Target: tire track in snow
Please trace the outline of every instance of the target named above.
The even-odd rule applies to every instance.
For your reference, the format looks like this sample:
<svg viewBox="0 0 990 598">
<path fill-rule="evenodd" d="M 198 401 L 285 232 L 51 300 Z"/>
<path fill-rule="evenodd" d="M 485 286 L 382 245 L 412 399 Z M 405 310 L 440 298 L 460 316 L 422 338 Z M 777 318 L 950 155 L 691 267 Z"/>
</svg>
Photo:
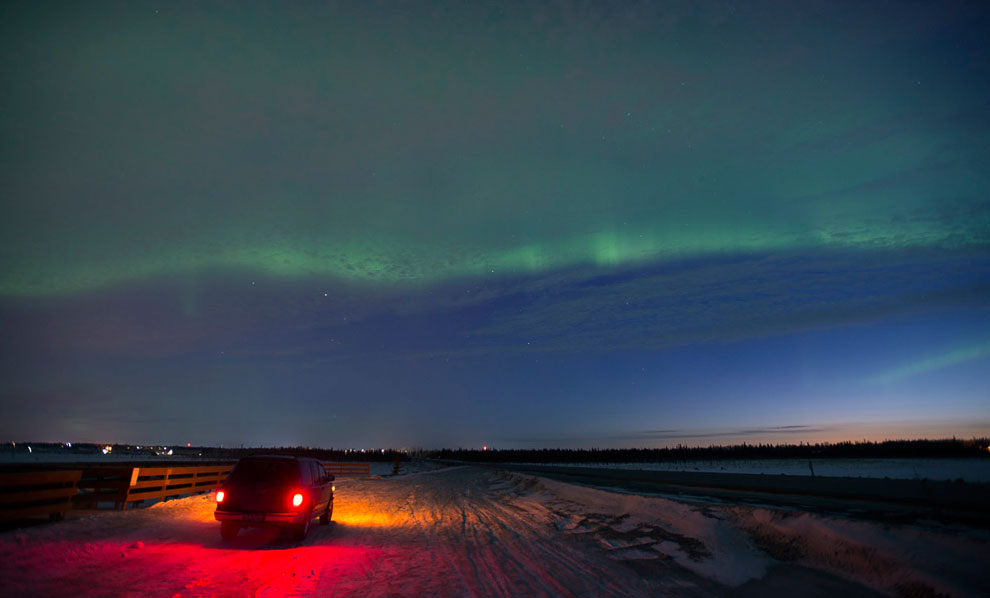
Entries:
<svg viewBox="0 0 990 598">
<path fill-rule="evenodd" d="M 531 595 L 562 596 L 594 595 L 605 596 L 631 594 L 629 587 L 618 587 L 607 578 L 622 576 L 620 572 L 612 571 L 608 577 L 595 575 L 603 566 L 614 570 L 615 564 L 605 559 L 588 559 L 589 555 L 573 550 L 568 542 L 560 542 L 560 538 L 548 538 L 550 527 L 547 519 L 533 519 L 531 511 L 511 507 L 511 497 L 491 488 L 499 485 L 500 480 L 488 475 L 470 485 L 445 485 L 444 488 L 468 488 L 452 497 L 457 504 L 461 521 L 460 535 L 470 553 L 474 576 L 478 579 L 482 592 L 488 595 L 512 596 L 524 591 Z M 597 576 L 604 583 L 594 583 Z"/>
</svg>

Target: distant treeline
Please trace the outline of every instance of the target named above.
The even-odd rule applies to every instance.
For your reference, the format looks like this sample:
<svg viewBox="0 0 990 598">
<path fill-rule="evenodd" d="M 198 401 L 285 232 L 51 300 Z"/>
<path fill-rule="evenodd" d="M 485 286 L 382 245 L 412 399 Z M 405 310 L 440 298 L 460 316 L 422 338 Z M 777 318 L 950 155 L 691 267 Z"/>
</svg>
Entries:
<svg viewBox="0 0 990 598">
<path fill-rule="evenodd" d="M 427 458 L 494 463 L 519 462 L 542 463 L 639 463 L 696 460 L 849 458 L 931 458 L 990 457 L 990 438 L 959 439 L 954 438 L 937 440 L 896 440 L 806 444 L 743 444 L 728 446 L 690 447 L 682 445 L 670 448 L 610 449 L 487 449 L 452 449 L 407 451 L 392 449 L 347 449 L 300 447 L 212 447 L 109 445 L 112 454 L 153 459 L 188 460 L 235 460 L 248 455 L 261 454 L 295 455 L 315 458 L 323 461 L 388 462 Z M 30 445 L 40 459 L 47 453 L 87 455 L 102 453 L 107 446 L 87 443 L 7 443 L 0 444 L 0 453 L 28 453 Z"/>
<path fill-rule="evenodd" d="M 233 449 L 210 447 L 202 447 L 199 451 L 204 458 L 229 459 L 238 459 L 244 456 L 256 454 L 279 455 L 289 455 L 315 458 L 323 461 L 340 462 L 345 461 L 370 462 L 383 462 L 408 461 L 411 457 L 405 452 L 393 449 L 371 449 L 367 450 L 337 449 L 332 448 L 328 449 L 305 447 L 244 448 Z M 186 451 L 191 449 L 182 449 Z"/>
<path fill-rule="evenodd" d="M 366 450 L 301 447 L 243 447 L 235 448 L 217 447 L 124 445 L 126 444 L 100 445 L 89 443 L 57 443 L 7 442 L 0 445 L 0 453 L 30 453 L 41 459 L 44 455 L 53 453 L 84 456 L 105 454 L 103 449 L 110 447 L 109 453 L 115 456 L 126 456 L 138 458 L 181 460 L 235 460 L 247 455 L 262 454 L 289 455 L 316 458 L 323 461 L 392 462 L 410 460 L 408 453 L 393 449 L 364 449 Z"/>
<path fill-rule="evenodd" d="M 502 449 L 477 450 L 473 449 L 444 449 L 431 454 L 433 458 L 463 461 L 500 463 L 516 462 L 539 463 L 642 463 L 693 460 L 780 459 L 842 458 L 909 458 L 990 457 L 987 447 L 990 442 L 987 438 L 964 440 L 954 438 L 938 440 L 891 440 L 880 442 L 855 442 L 800 444 L 745 444 L 726 446 L 692 447 L 680 446 L 671 448 L 649 449 L 539 449 L 532 450 Z"/>
</svg>

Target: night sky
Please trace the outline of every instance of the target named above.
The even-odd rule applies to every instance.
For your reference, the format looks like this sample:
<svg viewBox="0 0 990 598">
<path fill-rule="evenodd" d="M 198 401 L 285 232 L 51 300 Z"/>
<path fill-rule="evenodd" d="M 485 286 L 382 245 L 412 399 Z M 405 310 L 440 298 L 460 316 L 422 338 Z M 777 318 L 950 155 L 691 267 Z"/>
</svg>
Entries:
<svg viewBox="0 0 990 598">
<path fill-rule="evenodd" d="M 3 2 L 0 17 L 0 440 L 372 447 L 635 447 L 990 435 L 990 10 L 984 2 L 372 2 L 335 3 Z"/>
</svg>

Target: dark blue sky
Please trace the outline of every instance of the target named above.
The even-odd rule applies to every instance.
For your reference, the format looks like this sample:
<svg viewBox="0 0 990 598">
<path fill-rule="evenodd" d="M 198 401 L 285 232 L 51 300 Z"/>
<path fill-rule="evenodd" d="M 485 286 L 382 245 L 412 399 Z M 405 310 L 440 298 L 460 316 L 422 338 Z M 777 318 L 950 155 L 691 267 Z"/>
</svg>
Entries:
<svg viewBox="0 0 990 598">
<path fill-rule="evenodd" d="M 978 3 L 631 3 L 310 3 L 231 6 L 141 3 L 6 3 L 0 16 L 3 93 L 0 225 L 0 438 L 109 442 L 362 446 L 631 446 L 990 435 L 990 203 L 987 198 L 990 70 L 988 11 Z"/>
</svg>

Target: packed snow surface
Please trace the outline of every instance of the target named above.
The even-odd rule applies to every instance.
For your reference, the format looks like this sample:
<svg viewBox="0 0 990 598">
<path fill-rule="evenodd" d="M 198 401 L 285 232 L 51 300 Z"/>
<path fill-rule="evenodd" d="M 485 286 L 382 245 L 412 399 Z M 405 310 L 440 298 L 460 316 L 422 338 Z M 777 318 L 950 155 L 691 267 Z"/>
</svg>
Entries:
<svg viewBox="0 0 990 598">
<path fill-rule="evenodd" d="M 103 596 L 363 596 L 763 596 L 990 595 L 986 572 L 990 566 L 990 535 L 985 530 L 931 525 L 899 526 L 742 506 L 690 505 L 662 498 L 613 493 L 534 477 L 469 467 L 386 477 L 338 479 L 332 526 L 315 526 L 304 543 L 291 542 L 270 529 L 245 530 L 233 543 L 220 540 L 213 495 L 200 495 L 124 512 L 94 512 L 64 521 L 0 532 L 0 595 L 8 597 L 73 595 L 81 598 Z"/>
</svg>

